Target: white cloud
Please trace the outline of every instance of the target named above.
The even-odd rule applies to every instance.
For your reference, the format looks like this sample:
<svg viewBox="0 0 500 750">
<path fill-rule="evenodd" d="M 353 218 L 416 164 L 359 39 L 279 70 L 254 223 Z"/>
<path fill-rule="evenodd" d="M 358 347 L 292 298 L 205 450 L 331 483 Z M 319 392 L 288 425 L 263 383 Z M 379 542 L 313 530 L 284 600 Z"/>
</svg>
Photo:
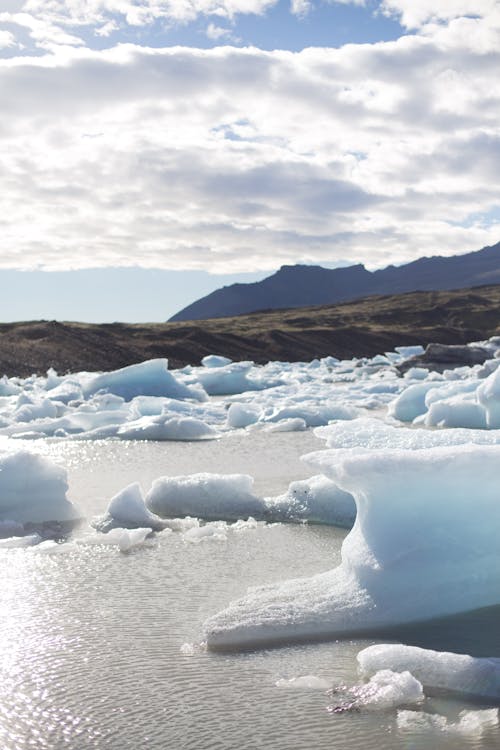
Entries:
<svg viewBox="0 0 500 750">
<path fill-rule="evenodd" d="M 64 46 L 49 56 L 0 60 L 3 162 L 0 178 L 0 263 L 5 267 L 75 268 L 88 266 L 131 265 L 171 268 L 200 268 L 221 272 L 264 269 L 305 257 L 318 261 L 352 258 L 376 267 L 426 254 L 466 251 L 499 241 L 500 223 L 485 222 L 484 216 L 500 216 L 497 177 L 500 167 L 500 32 L 485 19 L 477 19 L 478 33 L 490 34 L 497 42 L 485 53 L 471 36 L 456 33 L 457 18 L 434 34 L 408 35 L 394 42 L 329 49 L 310 48 L 299 53 L 228 48 L 201 50 L 184 48 L 148 49 L 126 44 L 101 52 Z"/>
<path fill-rule="evenodd" d="M 447 23 L 455 19 L 463 17 L 478 18 L 486 17 L 498 11 L 499 5 L 498 0 L 382 0 L 382 8 L 386 13 L 398 16 L 401 24 L 410 29 L 416 29 L 421 28 L 431 23 Z"/>
<path fill-rule="evenodd" d="M 232 31 L 226 28 L 220 27 L 212 23 L 207 26 L 206 33 L 205 31 L 207 37 L 213 40 L 217 40 L 225 38 L 230 38 L 232 35 Z"/>
<path fill-rule="evenodd" d="M 134 0 L 11 0 L 4 11 L 0 15 L 0 23 L 18 25 L 30 29 L 30 36 L 37 45 L 43 47 L 49 45 L 77 45 L 81 43 L 80 34 L 84 28 L 92 29 L 96 35 L 104 37 L 119 29 L 121 25 L 139 29 L 159 21 L 168 25 L 174 23 L 189 23 L 201 16 L 213 16 L 221 18 L 232 19 L 239 14 L 251 14 L 262 15 L 279 0 L 141 0 L 140 4 Z"/>
<path fill-rule="evenodd" d="M 300 18 L 305 17 L 310 11 L 312 7 L 312 2 L 309 0 L 290 0 L 290 12 Z"/>
<path fill-rule="evenodd" d="M 13 47 L 17 46 L 16 38 L 11 32 L 4 30 L 0 30 L 0 49 L 5 48 Z"/>
</svg>

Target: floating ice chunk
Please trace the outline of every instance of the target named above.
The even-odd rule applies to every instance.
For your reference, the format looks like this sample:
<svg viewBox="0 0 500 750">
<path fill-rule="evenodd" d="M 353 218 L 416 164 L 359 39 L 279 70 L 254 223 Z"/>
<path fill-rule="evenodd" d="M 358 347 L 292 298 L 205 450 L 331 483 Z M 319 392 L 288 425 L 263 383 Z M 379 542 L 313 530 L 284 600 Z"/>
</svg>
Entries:
<svg viewBox="0 0 500 750">
<path fill-rule="evenodd" d="M 227 541 L 227 524 L 224 522 L 213 522 L 202 526 L 192 527 L 183 534 L 183 539 L 185 542 L 197 544 L 204 541 Z"/>
<path fill-rule="evenodd" d="M 0 379 L 0 397 L 6 397 L 16 395 L 21 392 L 21 387 L 8 378 L 5 374 Z"/>
<path fill-rule="evenodd" d="M 286 493 L 274 498 L 266 498 L 269 518 L 286 521 L 303 521 L 340 526 L 346 528 L 351 528 L 356 515 L 356 505 L 352 495 L 343 491 L 333 482 L 321 474 L 305 480 L 299 480 L 291 483 Z"/>
<path fill-rule="evenodd" d="M 209 368 L 220 368 L 232 364 L 232 360 L 226 357 L 217 355 L 206 355 L 201 361 L 202 366 Z"/>
<path fill-rule="evenodd" d="M 53 419 L 61 415 L 61 414 L 56 405 L 52 400 L 46 398 L 41 400 L 35 401 L 31 403 L 22 405 L 15 411 L 13 416 L 16 421 L 21 422 L 29 422 L 36 419 L 48 418 Z"/>
<path fill-rule="evenodd" d="M 152 528 L 136 528 L 131 530 L 122 530 L 122 532 L 118 539 L 118 545 L 121 552 L 126 552 L 135 547 L 141 546 L 152 531 Z"/>
<path fill-rule="evenodd" d="M 353 709 L 382 710 L 392 709 L 404 705 L 413 705 L 421 703 L 424 699 L 423 686 L 409 671 L 395 672 L 388 669 L 384 669 L 375 673 L 367 683 L 347 688 L 337 688 L 332 691 L 333 696 L 342 695 L 340 702 L 329 707 L 330 712 L 340 712 Z"/>
<path fill-rule="evenodd" d="M 104 373 L 90 378 L 83 386 L 84 393 L 87 398 L 100 390 L 105 390 L 116 395 L 120 396 L 129 401 L 136 396 L 145 395 L 170 397 L 180 399 L 197 398 L 197 393 L 181 383 L 168 371 L 168 359 L 152 359 L 141 363 L 122 368 L 118 370 Z"/>
<path fill-rule="evenodd" d="M 105 515 L 92 524 L 98 531 L 105 532 L 116 527 L 126 528 L 151 527 L 152 529 L 159 530 L 163 529 L 165 525 L 162 519 L 150 512 L 146 507 L 142 491 L 140 486 L 137 482 L 127 486 L 112 498 L 109 504 Z"/>
<path fill-rule="evenodd" d="M 265 508 L 264 501 L 253 494 L 253 478 L 247 475 L 235 474 L 226 475 L 205 473 L 160 478 L 155 481 L 146 497 L 146 506 L 153 512 L 162 517 L 174 517 L 193 516 L 207 520 L 238 520 L 249 516 L 262 518 Z"/>
<path fill-rule="evenodd" d="M 127 423 L 119 427 L 116 434 L 120 439 L 165 441 L 169 440 L 178 441 L 188 441 L 212 439 L 219 437 L 219 433 L 212 427 L 199 419 L 188 417 L 171 417 L 168 413 L 153 417 L 142 417 L 135 421 Z"/>
<path fill-rule="evenodd" d="M 388 413 L 396 419 L 405 422 L 411 422 L 418 416 L 427 412 L 426 399 L 427 394 L 431 389 L 436 388 L 436 383 L 432 381 L 425 381 L 427 382 L 418 383 L 411 385 L 406 389 L 393 401 L 389 405 Z"/>
<path fill-rule="evenodd" d="M 71 379 L 68 379 L 61 382 L 57 385 L 49 389 L 46 395 L 47 399 L 59 401 L 64 404 L 68 404 L 73 401 L 81 400 L 83 398 L 83 394 L 81 386 L 79 382 Z"/>
<path fill-rule="evenodd" d="M 431 404 L 423 422 L 427 426 L 435 426 L 451 428 L 459 427 L 463 427 L 471 429 L 487 429 L 487 416 L 485 408 L 474 400 L 460 396 L 456 396 L 451 398 L 436 401 Z"/>
<path fill-rule="evenodd" d="M 368 676 L 382 669 L 390 669 L 396 672 L 408 670 L 427 688 L 437 688 L 488 699 L 500 699 L 500 659 L 490 658 L 478 658 L 467 655 L 436 651 L 398 644 L 377 644 L 360 651 L 357 657 L 361 673 Z"/>
<path fill-rule="evenodd" d="M 407 380 L 424 380 L 429 376 L 429 371 L 427 368 L 419 367 L 413 367 L 405 372 L 404 377 Z"/>
<path fill-rule="evenodd" d="M 258 389 L 258 386 L 249 379 L 248 375 L 253 366 L 253 362 L 239 362 L 213 368 L 200 368 L 197 372 L 198 379 L 208 395 L 226 395 L 242 393 L 246 391 Z"/>
<path fill-rule="evenodd" d="M 38 534 L 30 534 L 32 535 L 20 536 L 12 537 L 4 539 L 0 539 L 0 549 L 4 549 L 21 548 L 30 547 L 38 544 L 42 541 L 42 537 Z"/>
<path fill-rule="evenodd" d="M 259 522 L 254 518 L 250 516 L 247 520 L 239 519 L 233 523 L 229 526 L 229 530 L 237 532 L 245 531 L 255 529 L 259 526 Z"/>
<path fill-rule="evenodd" d="M 498 480 L 500 460 L 500 446 L 461 446 L 411 451 L 326 451 L 306 456 L 307 461 L 328 476 L 342 489 L 353 494 L 357 507 L 356 523 L 342 544 L 342 563 L 337 569 L 309 578 L 293 580 L 254 590 L 205 623 L 206 640 L 212 648 L 247 646 L 253 644 L 337 636 L 372 631 L 388 626 L 467 611 L 500 603 L 500 569 Z"/>
<path fill-rule="evenodd" d="M 260 413 L 260 411 L 245 404 L 237 403 L 231 403 L 227 413 L 227 423 L 229 427 L 237 429 L 240 428 L 244 428 L 258 421 Z"/>
<path fill-rule="evenodd" d="M 450 722 L 445 716 L 410 710 L 399 710 L 397 717 L 397 725 L 400 730 L 414 732 L 423 732 L 436 731 L 454 733 L 465 735 L 480 735 L 489 729 L 498 727 L 499 723 L 498 709 L 484 709 L 473 711 L 467 710 L 460 712 L 458 721 Z"/>
<path fill-rule="evenodd" d="M 97 533 L 77 539 L 78 544 L 91 546 L 95 545 L 110 546 L 118 546 L 121 552 L 126 552 L 135 547 L 142 546 L 146 539 L 154 531 L 150 528 L 136 528 L 132 529 L 120 528 L 114 528 L 106 533 Z"/>
<path fill-rule="evenodd" d="M 288 679 L 284 678 L 279 679 L 275 682 L 276 687 L 283 688 L 303 689 L 310 690 L 320 690 L 325 691 L 331 688 L 331 682 L 323 678 L 313 675 L 302 675 L 304 676 L 293 677 Z"/>
<path fill-rule="evenodd" d="M 314 427 L 327 424 L 331 420 L 352 420 L 359 416 L 360 412 L 356 407 L 347 405 L 333 401 L 321 399 L 315 400 L 309 400 L 302 398 L 300 403 L 290 401 L 273 409 L 271 413 L 262 420 L 268 422 L 279 422 L 286 419 L 302 419 L 308 427 Z"/>
<path fill-rule="evenodd" d="M 299 417 L 284 419 L 276 423 L 270 425 L 267 429 L 270 432 L 289 432 L 304 431 L 308 428 L 305 420 Z"/>
<path fill-rule="evenodd" d="M 168 532 L 173 531 L 177 532 L 184 533 L 191 528 L 197 528 L 201 525 L 199 519 L 189 516 L 181 518 L 177 518 L 163 519 L 165 526 L 164 531 Z"/>
<path fill-rule="evenodd" d="M 7 455 L 0 455 L 0 520 L 8 520 L 23 524 L 27 522 L 42 523 L 53 521 L 62 522 L 74 521 L 80 517 L 75 506 L 65 498 L 68 487 L 66 471 L 49 460 L 38 455 L 23 451 Z"/>
</svg>

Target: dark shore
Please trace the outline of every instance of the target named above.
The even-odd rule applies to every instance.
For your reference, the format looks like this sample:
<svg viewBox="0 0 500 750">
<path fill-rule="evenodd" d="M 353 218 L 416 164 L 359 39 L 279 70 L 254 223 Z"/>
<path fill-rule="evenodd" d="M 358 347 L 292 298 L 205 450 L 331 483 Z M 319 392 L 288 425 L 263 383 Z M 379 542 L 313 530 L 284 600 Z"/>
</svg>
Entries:
<svg viewBox="0 0 500 750">
<path fill-rule="evenodd" d="M 34 373 L 43 374 L 52 366 L 61 374 L 69 372 L 111 370 L 152 358 L 167 357 L 172 368 L 198 364 L 205 355 L 215 353 L 237 360 L 252 360 L 261 364 L 271 360 L 304 361 L 330 355 L 342 358 L 370 356 L 392 350 L 395 346 L 433 343 L 460 344 L 500 334 L 500 285 L 445 292 L 416 292 L 398 295 L 369 297 L 362 300 L 334 305 L 266 311 L 234 317 L 172 323 L 130 324 L 123 323 L 91 324 L 73 322 L 39 321 L 0 324 L 0 374 L 25 377 Z"/>
</svg>

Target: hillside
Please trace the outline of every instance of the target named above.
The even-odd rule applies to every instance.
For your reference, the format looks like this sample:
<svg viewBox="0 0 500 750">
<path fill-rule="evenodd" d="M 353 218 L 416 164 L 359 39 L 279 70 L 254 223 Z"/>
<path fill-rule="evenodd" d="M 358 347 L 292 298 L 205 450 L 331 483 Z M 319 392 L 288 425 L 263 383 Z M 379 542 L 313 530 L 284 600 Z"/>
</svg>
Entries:
<svg viewBox="0 0 500 750">
<path fill-rule="evenodd" d="M 478 251 L 457 256 L 445 257 L 425 257 L 401 266 L 390 266 L 371 273 L 362 264 L 342 268 L 328 269 L 317 266 L 298 265 L 281 267 L 279 271 L 259 282 L 247 284 L 235 284 L 219 289 L 189 305 L 171 318 L 170 322 L 232 316 L 260 310 L 330 304 L 362 298 L 369 295 L 387 295 L 419 290 L 448 290 L 500 283 L 500 243 Z"/>
<path fill-rule="evenodd" d="M 100 325 L 46 321 L 0 324 L 0 374 L 27 376 L 33 373 L 44 373 L 51 366 L 61 373 L 85 370 L 110 370 L 150 358 L 168 357 L 172 368 L 198 363 L 205 354 L 218 353 L 236 360 L 251 359 L 261 364 L 270 360 L 298 361 L 330 355 L 346 358 L 374 355 L 399 345 L 435 343 L 456 344 L 485 338 L 500 333 L 500 285 L 447 292 L 423 292 L 377 297 L 337 305 L 264 312 L 230 318 L 208 320 L 201 323 L 125 324 L 117 323 Z"/>
</svg>

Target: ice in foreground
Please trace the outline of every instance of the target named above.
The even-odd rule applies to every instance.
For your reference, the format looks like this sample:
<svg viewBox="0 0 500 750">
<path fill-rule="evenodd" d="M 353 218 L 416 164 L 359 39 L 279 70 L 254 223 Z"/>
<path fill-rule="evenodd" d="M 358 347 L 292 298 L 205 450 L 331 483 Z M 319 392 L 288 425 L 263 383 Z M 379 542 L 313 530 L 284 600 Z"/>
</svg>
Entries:
<svg viewBox="0 0 500 750">
<path fill-rule="evenodd" d="M 478 697 L 498 700 L 500 696 L 500 658 L 478 658 L 467 655 L 436 651 L 398 644 L 378 644 L 362 650 L 357 657 L 361 672 L 365 676 L 373 675 L 382 669 L 389 669 L 394 672 L 410 671 L 426 688 L 435 688 Z"/>
<path fill-rule="evenodd" d="M 75 506 L 67 500 L 66 493 L 68 488 L 66 471 L 49 460 L 26 451 L 19 451 L 12 454 L 0 455 L 0 523 L 7 528 L 8 524 L 2 523 L 7 521 L 19 524 L 32 523 L 36 524 L 55 522 L 62 523 L 76 521 L 80 516 Z"/>
<path fill-rule="evenodd" d="M 357 518 L 342 547 L 342 563 L 335 569 L 312 577 L 292 580 L 250 590 L 246 596 L 206 622 L 204 628 L 207 644 L 213 648 L 234 648 L 266 643 L 352 635 L 410 622 L 416 622 L 500 603 L 500 548 L 497 541 L 500 518 L 499 488 L 500 446 L 462 445 L 419 450 L 355 451 L 346 450 L 317 452 L 306 457 L 307 461 L 356 498 Z"/>
</svg>

